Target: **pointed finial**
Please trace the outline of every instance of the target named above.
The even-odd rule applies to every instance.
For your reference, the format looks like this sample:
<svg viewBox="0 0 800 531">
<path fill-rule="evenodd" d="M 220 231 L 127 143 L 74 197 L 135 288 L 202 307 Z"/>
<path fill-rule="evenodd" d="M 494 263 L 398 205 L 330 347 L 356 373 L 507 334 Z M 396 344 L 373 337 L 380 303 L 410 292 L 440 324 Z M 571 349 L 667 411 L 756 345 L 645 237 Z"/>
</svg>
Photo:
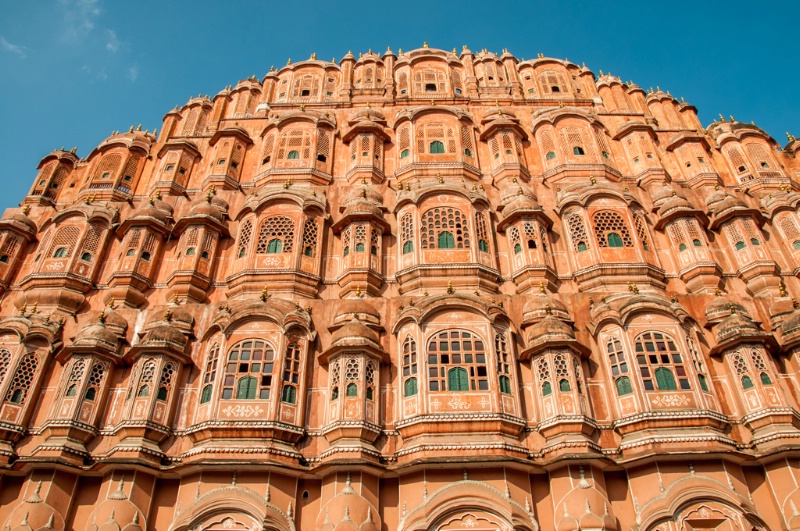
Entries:
<svg viewBox="0 0 800 531">
<path fill-rule="evenodd" d="M 311 55 L 310 59 L 313 60 L 317 60 L 317 56 L 316 52 L 313 52 Z"/>
<path fill-rule="evenodd" d="M 31 206 L 27 205 L 23 208 L 23 211 L 22 211 L 25 216 L 27 216 L 30 211 L 30 207 Z"/>
<path fill-rule="evenodd" d="M 444 183 L 444 180 L 440 172 L 437 172 L 437 179 L 440 184 Z"/>
<path fill-rule="evenodd" d="M 449 294 L 453 294 L 454 292 L 453 286 L 451 281 L 448 281 L 447 289 L 447 293 Z"/>
<path fill-rule="evenodd" d="M 291 58 L 288 58 L 287 61 L 287 66 L 292 64 Z"/>
<path fill-rule="evenodd" d="M 265 285 L 261 292 L 260 297 L 261 302 L 266 302 L 269 298 L 268 287 Z"/>
<path fill-rule="evenodd" d="M 424 49 L 428 49 L 429 47 L 428 43 L 426 42 L 428 41 L 424 41 L 423 43 L 423 47 Z"/>
</svg>

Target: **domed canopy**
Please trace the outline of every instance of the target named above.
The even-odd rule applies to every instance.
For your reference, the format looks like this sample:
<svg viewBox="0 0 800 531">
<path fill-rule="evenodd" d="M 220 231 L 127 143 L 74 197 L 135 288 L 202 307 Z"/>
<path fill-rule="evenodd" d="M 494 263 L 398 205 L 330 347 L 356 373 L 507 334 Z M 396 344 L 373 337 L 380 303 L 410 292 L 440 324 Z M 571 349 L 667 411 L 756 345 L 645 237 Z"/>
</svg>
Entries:
<svg viewBox="0 0 800 531">
<path fill-rule="evenodd" d="M 35 222 L 25 215 L 20 213 L 13 213 L 0 220 L 0 228 L 5 228 L 14 232 L 22 235 L 29 241 L 34 240 L 38 230 Z"/>
<path fill-rule="evenodd" d="M 361 298 L 342 299 L 338 305 L 337 313 L 333 324 L 330 328 L 348 323 L 352 320 L 354 316 L 360 321 L 368 326 L 380 327 L 380 313 L 372 304 Z"/>
<path fill-rule="evenodd" d="M 747 310 L 744 306 L 737 302 L 727 298 L 720 294 L 711 302 L 707 305 L 705 314 L 707 319 L 710 323 L 716 323 L 728 318 L 732 313 L 741 314 L 749 317 L 749 314 Z"/>
<path fill-rule="evenodd" d="M 541 293 L 532 297 L 523 307 L 523 320 L 522 325 L 523 327 L 539 321 L 550 315 L 565 321 L 570 321 L 570 315 L 565 304 L 559 300 L 552 298 L 545 293 Z"/>
<path fill-rule="evenodd" d="M 332 343 L 334 344 L 348 340 L 358 340 L 362 339 L 373 342 L 377 342 L 378 338 L 377 334 L 371 329 L 361 322 L 356 316 L 351 321 L 336 331 L 332 336 Z"/>
</svg>

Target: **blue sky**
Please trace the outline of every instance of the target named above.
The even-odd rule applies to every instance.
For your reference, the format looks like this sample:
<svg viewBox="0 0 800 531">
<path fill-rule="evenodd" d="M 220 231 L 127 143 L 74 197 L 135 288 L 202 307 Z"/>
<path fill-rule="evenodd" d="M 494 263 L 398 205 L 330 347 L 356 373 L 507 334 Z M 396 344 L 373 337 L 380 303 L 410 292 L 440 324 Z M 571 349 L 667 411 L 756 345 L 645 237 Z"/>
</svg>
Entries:
<svg viewBox="0 0 800 531">
<path fill-rule="evenodd" d="M 622 2 L 488 1 L 316 2 L 311 0 L 281 2 L 232 0 L 222 1 L 0 0 L 0 149 L 4 162 L 0 174 L 0 211 L 20 202 L 31 186 L 39 159 L 55 148 L 77 146 L 79 156 L 85 156 L 111 132 L 141 123 L 144 129 L 160 128 L 165 112 L 199 94 L 214 95 L 224 87 L 254 74 L 261 78 L 271 67 L 307 58 L 315 51 L 320 59 L 340 58 L 348 51 L 413 49 L 428 41 L 430 46 L 449 50 L 466 44 L 472 49 L 509 50 L 518 57 L 534 58 L 537 53 L 584 63 L 596 73 L 601 69 L 646 88 L 659 86 L 697 106 L 704 125 L 721 114 L 759 125 L 784 145 L 786 130 L 800 137 L 800 72 L 796 58 L 800 1 L 757 4 L 750 2 Z"/>
</svg>

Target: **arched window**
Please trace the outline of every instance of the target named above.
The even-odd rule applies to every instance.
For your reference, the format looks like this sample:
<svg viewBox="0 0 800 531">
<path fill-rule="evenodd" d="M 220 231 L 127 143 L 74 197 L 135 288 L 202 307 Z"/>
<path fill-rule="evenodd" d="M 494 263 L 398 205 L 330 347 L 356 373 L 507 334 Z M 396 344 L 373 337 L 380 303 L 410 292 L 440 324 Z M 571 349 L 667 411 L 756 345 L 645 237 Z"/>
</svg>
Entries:
<svg viewBox="0 0 800 531">
<path fill-rule="evenodd" d="M 635 344 L 637 363 L 640 369 L 643 384 L 645 391 L 662 390 L 689 390 L 691 387 L 681 354 L 672 338 L 660 332 L 645 332 L 637 337 Z"/>
<path fill-rule="evenodd" d="M 483 341 L 468 331 L 451 330 L 439 333 L 432 337 L 428 344 L 429 391 L 460 390 L 489 390 L 485 347 Z"/>
<path fill-rule="evenodd" d="M 176 364 L 169 362 L 163 366 L 161 374 L 157 396 L 157 400 L 166 401 L 168 397 L 168 394 L 172 387 L 172 381 L 177 370 Z"/>
<path fill-rule="evenodd" d="M 292 150 L 288 152 L 287 159 L 293 160 L 301 158 L 300 157 L 300 155 L 298 151 L 296 150 Z"/>
<path fill-rule="evenodd" d="M 418 366 L 416 346 L 416 342 L 412 337 L 408 336 L 403 343 L 402 349 L 403 351 L 403 364 L 402 368 L 405 381 L 404 386 L 404 396 L 412 396 L 417 394 L 417 381 L 416 377 L 418 370 Z M 413 393 L 408 392 L 413 388 Z M 413 380 L 412 384 L 408 383 Z"/>
<path fill-rule="evenodd" d="M 585 155 L 585 152 L 583 148 L 579 146 L 574 146 L 573 149 L 573 154 L 576 155 Z"/>
<path fill-rule="evenodd" d="M 417 395 L 418 391 L 417 377 L 412 377 L 405 380 L 404 385 L 404 396 L 408 397 Z"/>
<path fill-rule="evenodd" d="M 612 375 L 615 377 L 619 375 L 628 373 L 628 365 L 625 354 L 620 341 L 616 338 L 611 338 L 607 344 L 607 351 L 612 371 Z"/>
<path fill-rule="evenodd" d="M 400 153 L 400 158 L 402 159 L 408 157 L 410 152 L 409 153 L 409 149 L 403 149 Z"/>
<path fill-rule="evenodd" d="M 736 250 L 741 250 L 745 248 L 746 248 L 746 244 L 742 241 L 739 241 L 735 243 L 735 246 Z"/>
<path fill-rule="evenodd" d="M 550 365 L 547 359 L 542 357 L 537 360 L 536 367 L 536 371 L 541 388 L 542 396 L 549 396 L 552 392 L 552 385 L 550 381 L 551 378 Z"/>
<path fill-rule="evenodd" d="M 487 227 L 485 218 L 483 213 L 479 212 L 476 212 L 475 217 L 476 227 L 478 242 L 478 247 L 480 251 L 485 252 L 489 252 L 488 235 Z"/>
<path fill-rule="evenodd" d="M 59 258 L 66 257 L 67 255 L 67 249 L 63 247 L 61 247 L 57 249 L 53 255 L 54 258 Z"/>
<path fill-rule="evenodd" d="M 629 230 L 622 217 L 617 212 L 611 211 L 599 211 L 594 214 L 593 219 L 594 228 L 598 244 L 601 248 L 606 247 L 633 247 L 633 242 Z"/>
<path fill-rule="evenodd" d="M 203 379 L 204 385 L 201 398 L 201 404 L 209 402 L 213 391 L 213 384 L 215 383 L 219 352 L 219 347 L 217 343 L 214 343 L 209 352 L 207 357 Z"/>
<path fill-rule="evenodd" d="M 139 385 L 137 393 L 137 397 L 146 397 L 150 396 L 150 388 L 154 380 L 156 366 L 155 361 L 149 359 L 143 366 L 142 373 L 139 381 Z"/>
<path fill-rule="evenodd" d="M 257 250 L 257 254 L 282 253 L 289 253 L 292 251 L 294 232 L 294 223 L 291 218 L 284 216 L 276 216 L 265 219 L 260 228 Z"/>
<path fill-rule="evenodd" d="M 87 384 L 87 388 L 84 394 L 84 399 L 90 401 L 94 401 L 100 389 L 100 387 L 105 371 L 105 365 L 101 363 L 95 363 L 92 367 Z"/>
<path fill-rule="evenodd" d="M 586 243 L 588 239 L 583 220 L 578 212 L 570 214 L 567 218 L 567 223 L 571 238 L 576 251 L 579 252 L 586 251 L 588 247 Z"/>
<path fill-rule="evenodd" d="M 434 141 L 429 144 L 429 152 L 433 154 L 440 154 L 445 153 L 445 151 L 444 144 L 440 141 Z"/>
<path fill-rule="evenodd" d="M 270 398 L 270 392 L 272 385 L 275 356 L 273 348 L 267 342 L 256 340 L 246 340 L 238 343 L 229 351 L 222 387 L 222 399 L 244 398 L 252 394 L 252 398 L 265 400 Z M 255 381 L 254 385 L 249 382 L 245 384 L 240 383 L 246 377 L 252 377 Z M 206 380 L 209 385 L 213 385 L 214 375 Z M 247 386 L 244 394 L 240 394 L 243 384 Z M 209 361 L 214 368 L 216 363 L 210 356 Z M 207 362 L 207 372 L 209 364 Z"/>
<path fill-rule="evenodd" d="M 413 252 L 414 248 L 413 240 L 414 238 L 414 225 L 412 213 L 406 213 L 401 217 L 400 224 L 400 233 L 402 244 L 402 250 L 403 254 L 407 254 Z"/>
<path fill-rule="evenodd" d="M 567 392 L 571 391 L 571 385 L 569 379 L 569 373 L 568 368 L 567 357 L 564 353 L 555 355 L 553 362 L 560 392 Z"/>
<path fill-rule="evenodd" d="M 295 343 L 291 343 L 287 347 L 284 366 L 283 379 L 282 401 L 287 403 L 296 404 L 297 387 L 299 383 L 300 357 L 300 347 Z"/>
<path fill-rule="evenodd" d="M 446 207 L 439 207 L 428 210 L 423 214 L 421 231 L 422 249 L 449 248 L 470 248 L 470 237 L 467 225 L 467 218 L 458 209 Z"/>
<path fill-rule="evenodd" d="M 345 362 L 345 381 L 348 382 L 345 388 L 346 396 L 349 397 L 354 397 L 358 396 L 358 382 L 360 382 L 362 365 L 360 360 L 355 357 L 348 357 Z"/>
<path fill-rule="evenodd" d="M 495 336 L 495 346 L 497 371 L 499 376 L 499 385 L 501 393 L 510 394 L 511 392 L 510 378 L 511 372 L 511 362 L 507 342 L 504 335 L 498 332 Z"/>
<path fill-rule="evenodd" d="M 546 160 L 552 160 L 556 158 L 556 155 L 554 151 L 550 151 L 546 153 Z"/>
<path fill-rule="evenodd" d="M 348 383 L 346 389 L 346 396 L 349 397 L 354 397 L 358 396 L 358 387 L 356 383 Z"/>
<path fill-rule="evenodd" d="M 615 384 L 618 396 L 623 396 L 632 393 L 632 388 L 630 380 L 628 376 L 623 376 L 616 379 Z"/>
</svg>

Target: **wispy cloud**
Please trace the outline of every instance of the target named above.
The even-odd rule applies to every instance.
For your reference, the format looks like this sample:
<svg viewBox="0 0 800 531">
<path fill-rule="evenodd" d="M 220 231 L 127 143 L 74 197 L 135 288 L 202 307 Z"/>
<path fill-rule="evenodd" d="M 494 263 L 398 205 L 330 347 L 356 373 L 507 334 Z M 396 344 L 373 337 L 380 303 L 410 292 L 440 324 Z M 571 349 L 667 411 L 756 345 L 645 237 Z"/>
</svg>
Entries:
<svg viewBox="0 0 800 531">
<path fill-rule="evenodd" d="M 100 0 L 57 0 L 60 6 L 63 14 L 63 35 L 66 40 L 71 41 L 84 37 L 90 33 L 94 28 L 95 22 L 101 11 L 100 6 Z"/>
<path fill-rule="evenodd" d="M 129 67 L 127 76 L 130 81 L 133 82 L 138 78 L 139 74 L 139 70 L 137 66 L 132 66 L 130 67 Z"/>
<path fill-rule="evenodd" d="M 27 48 L 23 46 L 13 44 L 8 41 L 3 37 L 0 36 L 0 46 L 3 50 L 11 53 L 17 55 L 20 59 L 25 59 L 27 56 L 26 52 Z"/>
<path fill-rule="evenodd" d="M 105 29 L 106 41 L 106 49 L 114 54 L 120 48 L 121 42 L 118 38 L 116 32 L 110 29 Z"/>
</svg>

